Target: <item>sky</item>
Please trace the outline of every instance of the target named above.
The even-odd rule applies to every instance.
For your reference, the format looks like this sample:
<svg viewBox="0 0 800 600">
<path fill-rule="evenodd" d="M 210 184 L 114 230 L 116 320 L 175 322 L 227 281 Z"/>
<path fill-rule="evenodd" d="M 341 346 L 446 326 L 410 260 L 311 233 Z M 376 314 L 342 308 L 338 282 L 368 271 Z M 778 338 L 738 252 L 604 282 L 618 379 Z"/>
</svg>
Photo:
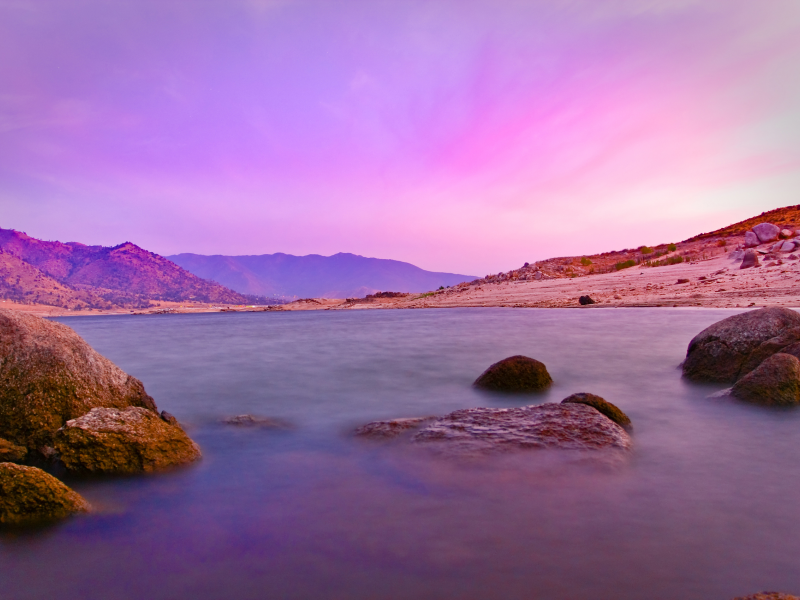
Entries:
<svg viewBox="0 0 800 600">
<path fill-rule="evenodd" d="M 0 225 L 43 239 L 114 245 L 128 240 L 159 254 L 331 254 L 342 252 L 407 261 L 426 269 L 481 276 L 553 256 L 569 256 L 678 241 L 781 206 L 800 204 L 800 5 L 796 0 L 147 0 L 0 0 Z"/>
</svg>

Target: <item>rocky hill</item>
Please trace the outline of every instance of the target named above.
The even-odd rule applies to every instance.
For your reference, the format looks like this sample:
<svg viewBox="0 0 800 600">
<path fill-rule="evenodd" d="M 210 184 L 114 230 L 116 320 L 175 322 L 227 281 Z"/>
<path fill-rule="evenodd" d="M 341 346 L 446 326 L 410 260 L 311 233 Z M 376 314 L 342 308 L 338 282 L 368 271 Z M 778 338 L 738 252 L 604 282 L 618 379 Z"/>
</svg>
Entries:
<svg viewBox="0 0 800 600">
<path fill-rule="evenodd" d="M 337 298 L 362 297 L 376 292 L 389 290 L 397 292 L 421 292 L 448 286 L 475 279 L 475 276 L 427 271 L 408 263 L 394 260 L 370 258 L 348 253 L 339 253 L 329 257 L 318 255 L 296 256 L 278 253 L 274 254 L 247 256 L 209 256 L 193 254 L 182 254 L 166 257 L 196 275 L 218 282 L 241 293 L 288 297 L 312 297 Z"/>
<path fill-rule="evenodd" d="M 71 308 L 111 308 L 115 306 L 135 308 L 149 306 L 151 301 L 189 301 L 232 304 L 252 303 L 254 299 L 233 291 L 217 283 L 205 280 L 190 273 L 163 257 L 145 250 L 129 242 L 114 247 L 88 246 L 83 244 L 42 241 L 11 229 L 0 229 L 0 296 L 11 300 Z"/>
</svg>

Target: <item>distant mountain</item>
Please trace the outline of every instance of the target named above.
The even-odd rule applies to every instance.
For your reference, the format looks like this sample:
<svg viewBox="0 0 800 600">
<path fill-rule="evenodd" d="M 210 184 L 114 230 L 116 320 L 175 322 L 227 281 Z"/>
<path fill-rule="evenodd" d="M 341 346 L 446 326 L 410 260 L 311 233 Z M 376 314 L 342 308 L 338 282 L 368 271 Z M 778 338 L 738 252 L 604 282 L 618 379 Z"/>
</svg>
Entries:
<svg viewBox="0 0 800 600">
<path fill-rule="evenodd" d="M 43 241 L 14 230 L 0 228 L 0 293 L 8 298 L 61 306 L 86 306 L 107 308 L 113 305 L 131 307 L 147 306 L 150 300 L 173 301 L 190 301 L 235 304 L 250 303 L 252 299 L 214 282 L 201 279 L 161 256 L 147 251 L 129 242 L 113 247 L 91 246 L 73 242 L 67 243 Z"/>
<path fill-rule="evenodd" d="M 369 258 L 347 253 L 339 253 L 329 257 L 318 255 L 297 256 L 279 253 L 262 255 L 236 256 L 215 255 L 211 256 L 186 253 L 166 257 L 188 271 L 202 278 L 212 280 L 241 293 L 288 297 L 318 297 L 336 298 L 359 297 L 380 291 L 411 292 L 423 292 L 472 280 L 474 276 L 426 271 L 408 263 L 394 260 Z"/>
</svg>

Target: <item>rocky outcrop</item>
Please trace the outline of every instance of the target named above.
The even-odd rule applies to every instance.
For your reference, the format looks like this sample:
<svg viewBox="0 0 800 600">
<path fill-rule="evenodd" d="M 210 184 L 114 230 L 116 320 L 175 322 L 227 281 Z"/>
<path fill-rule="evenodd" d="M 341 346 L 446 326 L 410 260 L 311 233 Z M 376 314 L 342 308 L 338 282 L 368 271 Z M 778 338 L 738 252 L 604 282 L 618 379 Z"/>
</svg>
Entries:
<svg viewBox="0 0 800 600">
<path fill-rule="evenodd" d="M 67 422 L 55 435 L 54 444 L 67 471 L 81 473 L 129 474 L 153 471 L 194 461 L 201 456 L 199 448 L 180 427 L 169 423 L 150 410 L 139 407 L 129 407 L 123 410 L 112 408 L 94 408 L 87 414 Z"/>
<path fill-rule="evenodd" d="M 27 454 L 27 449 L 24 447 L 16 445 L 4 439 L 0 439 L 0 463 L 5 462 L 19 462 L 24 460 Z"/>
<path fill-rule="evenodd" d="M 490 366 L 473 384 L 478 388 L 497 391 L 516 392 L 528 392 L 542 390 L 552 385 L 552 379 L 543 363 L 534 359 L 520 355 L 516 355 L 502 360 Z"/>
<path fill-rule="evenodd" d="M 547 404 L 513 408 L 475 408 L 456 411 L 429 424 L 413 436 L 412 441 L 419 444 L 447 444 L 447 449 L 457 452 L 488 452 L 544 448 L 575 450 L 589 450 L 606 449 L 629 450 L 632 441 L 624 429 L 590 406 L 575 403 L 561 404 Z"/>
<path fill-rule="evenodd" d="M 759 365 L 736 382 L 731 391 L 731 395 L 741 400 L 757 404 L 769 406 L 791 406 L 800 404 L 800 360 L 791 354 L 778 353 L 767 358 Z"/>
<path fill-rule="evenodd" d="M 760 223 L 751 228 L 753 232 L 758 238 L 761 243 L 766 243 L 774 241 L 778 239 L 780 232 L 780 228 L 774 224 L 768 223 Z"/>
<path fill-rule="evenodd" d="M 130 376 L 92 349 L 80 336 L 67 326 L 18 312 L 0 309 L 0 437 L 32 450 L 51 445 L 54 433 L 69 420 L 85 414 L 95 407 L 122 408 L 136 406 L 155 411 L 155 404 L 138 379 Z"/>
<path fill-rule="evenodd" d="M 621 410 L 618 407 L 599 396 L 589 393 L 575 393 L 563 400 L 561 404 L 568 403 L 573 403 L 584 404 L 592 407 L 628 431 L 632 430 L 632 424 L 630 418 Z"/>
<path fill-rule="evenodd" d="M 747 249 L 744 253 L 742 258 L 742 262 L 739 269 L 751 268 L 760 266 L 758 255 L 753 249 Z"/>
<path fill-rule="evenodd" d="M 372 422 L 359 427 L 353 432 L 354 436 L 373 439 L 393 439 L 419 428 L 425 423 L 435 420 L 437 417 L 431 416 L 429 417 L 404 418 Z"/>
<path fill-rule="evenodd" d="M 697 381 L 732 383 L 758 366 L 766 358 L 800 341 L 800 313 L 784 308 L 773 307 L 756 310 L 729 317 L 712 325 L 701 332 L 691 340 L 683 366 L 683 374 L 686 378 Z"/>
<path fill-rule="evenodd" d="M 757 246 L 761 243 L 759 239 L 755 233 L 751 231 L 747 231 L 745 234 L 744 243 L 744 248 L 753 248 Z"/>
<path fill-rule="evenodd" d="M 75 513 L 89 511 L 89 505 L 82 497 L 57 479 L 38 468 L 0 462 L 0 525 L 23 525 L 60 519 Z"/>
</svg>

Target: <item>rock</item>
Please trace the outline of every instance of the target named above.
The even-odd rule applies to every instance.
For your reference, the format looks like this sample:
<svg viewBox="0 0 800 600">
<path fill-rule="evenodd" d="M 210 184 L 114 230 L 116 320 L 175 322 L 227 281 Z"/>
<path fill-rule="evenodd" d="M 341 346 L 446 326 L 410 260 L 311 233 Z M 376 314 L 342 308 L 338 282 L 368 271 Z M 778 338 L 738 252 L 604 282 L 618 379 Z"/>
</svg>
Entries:
<svg viewBox="0 0 800 600">
<path fill-rule="evenodd" d="M 780 232 L 780 237 L 785 239 L 786 238 L 791 238 L 794 234 L 793 230 L 787 229 L 782 229 Z"/>
<path fill-rule="evenodd" d="M 547 404 L 512 408 L 474 408 L 455 411 L 429 424 L 413 436 L 412 441 L 418 444 L 447 444 L 446 449 L 458 452 L 491 452 L 521 449 L 547 448 L 577 450 L 616 449 L 630 450 L 631 439 L 624 429 L 589 405 L 573 403 L 562 404 L 548 403 Z"/>
<path fill-rule="evenodd" d="M 275 428 L 288 428 L 289 424 L 278 419 L 264 417 L 260 417 L 247 414 L 243 414 L 223 419 L 222 422 L 229 425 L 240 426 L 249 426 Z"/>
<path fill-rule="evenodd" d="M 744 251 L 742 250 L 736 250 L 731 252 L 730 251 L 729 258 L 730 260 L 735 261 L 743 259 L 744 255 Z"/>
<path fill-rule="evenodd" d="M 38 468 L 0 462 L 0 525 L 23 525 L 60 519 L 75 513 L 89 511 L 89 505 L 80 495 L 49 474 Z"/>
<path fill-rule="evenodd" d="M 129 407 L 123 410 L 112 408 L 95 408 L 85 415 L 67 422 L 55 435 L 55 446 L 66 469 L 73 472 L 86 473 L 127 474 L 149 472 L 194 461 L 201 456 L 199 448 L 179 426 L 170 424 L 160 418 L 156 413 L 142 407 Z"/>
<path fill-rule="evenodd" d="M 359 427 L 354 432 L 354 436 L 378 439 L 389 439 L 398 437 L 403 434 L 419 428 L 425 423 L 438 418 L 434 416 L 429 417 L 405 418 L 372 422 Z"/>
<path fill-rule="evenodd" d="M 552 384 L 552 379 L 543 363 L 534 359 L 520 355 L 516 355 L 502 360 L 490 366 L 474 383 L 476 387 L 489 390 L 516 392 L 527 392 L 545 389 Z"/>
<path fill-rule="evenodd" d="M 797 255 L 793 254 L 792 254 L 787 257 L 790 260 L 796 260 L 798 258 Z"/>
<path fill-rule="evenodd" d="M 774 244 L 770 249 L 771 252 L 779 252 L 782 247 L 784 243 L 784 240 L 780 240 Z"/>
<path fill-rule="evenodd" d="M 777 592 L 770 592 L 761 592 L 743 597 L 738 597 L 733 600 L 800 600 L 800 597 L 788 594 Z"/>
<path fill-rule="evenodd" d="M 534 279 L 536 280 L 540 280 L 542 279 L 543 275 L 541 271 L 536 271 L 533 275 Z"/>
<path fill-rule="evenodd" d="M 164 410 L 162 410 L 160 414 L 161 419 L 171 425 L 180 426 L 176 418 L 170 413 Z"/>
<path fill-rule="evenodd" d="M 757 246 L 761 243 L 758 237 L 755 233 L 751 231 L 747 231 L 745 234 L 744 243 L 744 248 L 752 248 Z"/>
<path fill-rule="evenodd" d="M 766 358 L 761 364 L 738 380 L 734 385 L 731 391 L 731 395 L 741 400 L 757 404 L 771 406 L 788 406 L 800 404 L 800 360 L 791 354 L 778 353 Z"/>
<path fill-rule="evenodd" d="M 744 252 L 744 254 L 740 268 L 741 269 L 751 268 L 759 266 L 759 261 L 757 253 L 753 249 L 749 249 Z"/>
<path fill-rule="evenodd" d="M 5 462 L 19 462 L 25 459 L 27 452 L 27 448 L 13 444 L 7 440 L 0 438 L 0 463 Z"/>
<path fill-rule="evenodd" d="M 691 340 L 683 366 L 683 376 L 692 380 L 732 383 L 758 366 L 763 360 L 789 346 L 800 341 L 800 313 L 785 308 L 773 307 L 755 310 L 730 317 L 713 324 L 701 332 Z"/>
<path fill-rule="evenodd" d="M 599 396 L 589 393 L 575 393 L 563 400 L 561 404 L 570 403 L 575 403 L 584 404 L 592 407 L 628 431 L 632 430 L 632 424 L 629 417 L 621 410 L 618 407 Z"/>
<path fill-rule="evenodd" d="M 788 240 L 782 242 L 780 250 L 782 252 L 791 252 L 797 247 L 797 243 L 793 240 Z"/>
<path fill-rule="evenodd" d="M 683 278 L 681 278 L 677 280 L 676 284 L 685 284 L 689 283 L 689 279 Z"/>
<path fill-rule="evenodd" d="M 141 382 L 125 373 L 111 362 L 96 352 L 70 328 L 64 325 L 15 311 L 0 309 L 0 436 L 18 445 L 33 449 L 52 445 L 53 434 L 67 421 L 85 414 L 95 407 L 124 408 L 130 406 L 137 406 L 152 410 L 156 409 L 153 399 L 147 395 Z"/>
<path fill-rule="evenodd" d="M 586 295 L 582 296 L 581 295 L 578 302 L 582 305 L 588 305 L 595 304 L 595 302 L 590 296 Z"/>
<path fill-rule="evenodd" d="M 757 236 L 761 243 L 771 242 L 777 240 L 780 232 L 780 228 L 773 224 L 769 223 L 760 223 L 752 228 L 753 233 Z"/>
</svg>

